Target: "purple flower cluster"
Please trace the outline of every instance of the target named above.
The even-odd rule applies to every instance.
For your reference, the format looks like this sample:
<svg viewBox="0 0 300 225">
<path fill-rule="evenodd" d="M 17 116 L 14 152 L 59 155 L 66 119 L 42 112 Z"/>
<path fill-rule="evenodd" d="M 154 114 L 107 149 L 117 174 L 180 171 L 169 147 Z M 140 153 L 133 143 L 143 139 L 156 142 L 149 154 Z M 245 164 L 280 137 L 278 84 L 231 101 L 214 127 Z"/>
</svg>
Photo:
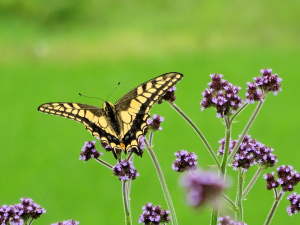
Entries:
<svg viewBox="0 0 300 225">
<path fill-rule="evenodd" d="M 277 176 L 278 178 L 279 179 L 275 180 L 274 175 L 275 173 L 274 172 L 266 174 L 262 177 L 267 180 L 267 189 L 270 190 L 273 188 L 277 188 L 280 185 L 282 187 L 282 191 L 286 192 L 287 191 L 292 191 L 294 190 L 294 186 L 298 184 L 300 181 L 300 175 L 295 169 L 294 171 L 292 166 L 284 166 L 284 165 L 277 168 Z"/>
<path fill-rule="evenodd" d="M 222 79 L 223 75 L 215 74 L 211 75 L 210 75 L 212 79 L 212 82 L 208 83 L 209 87 L 209 89 L 204 89 L 206 90 L 202 93 L 203 97 L 202 101 L 200 102 L 201 108 L 202 111 L 207 108 L 212 107 L 216 108 L 218 118 L 223 117 L 226 115 L 229 116 L 234 113 L 238 108 L 242 106 L 242 100 L 238 95 L 238 93 L 241 88 L 237 86 L 234 86 L 226 80 Z"/>
<path fill-rule="evenodd" d="M 277 74 L 271 75 L 272 69 L 263 69 L 265 70 L 260 70 L 263 76 L 259 76 L 255 78 L 253 78 L 255 82 L 248 82 L 247 84 L 248 86 L 246 96 L 246 102 L 249 103 L 253 103 L 256 101 L 264 101 L 265 95 L 266 94 L 271 91 L 276 95 L 277 95 L 278 91 L 281 91 L 281 83 L 280 83 L 282 80 Z"/>
<path fill-rule="evenodd" d="M 46 213 L 46 210 L 39 205 L 33 202 L 33 200 L 28 198 L 21 198 L 21 203 L 9 206 L 5 205 L 3 205 L 0 209 L 0 223 L 1 225 L 5 225 L 10 223 L 12 225 L 23 225 L 24 221 L 26 222 L 30 219 L 35 219 L 39 218 L 42 214 Z"/>
<path fill-rule="evenodd" d="M 240 145 L 236 154 L 235 155 L 235 159 L 232 164 L 233 165 L 233 169 L 235 170 L 240 167 L 242 167 L 246 172 L 252 165 L 257 164 L 262 168 L 266 168 L 275 166 L 278 161 L 276 155 L 272 154 L 274 150 L 267 146 L 266 146 L 254 139 L 250 139 L 250 135 L 245 135 L 244 139 Z M 224 153 L 225 140 L 224 138 L 218 142 L 222 144 L 219 148 L 217 156 L 218 155 L 223 155 Z M 231 153 L 237 142 L 237 140 L 235 140 L 230 142 L 229 147 L 229 153 Z"/>
<path fill-rule="evenodd" d="M 296 192 L 294 193 L 289 195 L 289 197 L 287 199 L 290 201 L 291 205 L 287 207 L 287 211 L 290 216 L 292 216 L 292 214 L 297 214 L 299 212 L 300 208 L 300 193 L 298 196 Z"/>
<path fill-rule="evenodd" d="M 170 88 L 167 93 L 163 96 L 162 97 L 158 102 L 158 104 L 160 104 L 164 101 L 161 100 L 169 101 L 170 102 L 174 102 L 176 99 L 175 93 L 176 87 L 174 86 Z"/>
<path fill-rule="evenodd" d="M 221 145 L 218 150 L 217 157 L 218 155 L 222 155 L 224 154 L 225 144 L 225 138 L 221 139 L 218 143 L 222 144 Z M 235 141 L 230 141 L 229 146 L 229 154 L 231 153 L 234 147 L 237 142 L 237 140 L 233 140 Z"/>
<path fill-rule="evenodd" d="M 20 217 L 20 216 L 19 212 L 17 208 L 15 208 L 15 205 L 11 206 L 3 205 L 4 206 L 0 207 L 0 224 L 3 225 L 9 224 L 9 222 L 13 225 L 23 225 L 23 221 L 24 222 Z"/>
<path fill-rule="evenodd" d="M 173 163 L 171 168 L 177 172 L 183 172 L 187 170 L 194 170 L 196 169 L 197 161 L 196 161 L 198 157 L 193 153 L 182 150 L 181 150 L 173 154 L 177 156 L 177 158 Z"/>
<path fill-rule="evenodd" d="M 272 173 L 264 174 L 263 176 L 264 180 L 265 178 L 267 182 L 267 186 L 266 186 L 268 190 L 271 190 L 273 188 L 277 188 L 279 185 L 279 183 L 275 180 L 274 175 L 275 174 L 273 171 Z"/>
<path fill-rule="evenodd" d="M 42 214 L 46 213 L 46 210 L 39 205 L 33 202 L 33 200 L 29 198 L 22 198 L 20 203 L 16 205 L 15 206 L 16 209 L 17 207 L 21 216 L 22 219 L 23 217 L 25 221 L 26 220 L 25 217 L 29 217 L 35 219 L 39 218 Z"/>
<path fill-rule="evenodd" d="M 83 145 L 82 152 L 80 154 L 79 160 L 87 161 L 92 158 L 93 158 L 97 159 L 100 155 L 104 155 L 103 154 L 102 152 L 98 152 L 95 147 L 95 145 L 96 141 L 87 141 L 89 142 L 85 142 L 84 147 Z"/>
<path fill-rule="evenodd" d="M 160 205 L 153 207 L 151 203 L 146 203 L 146 205 L 141 208 L 144 210 L 142 216 L 141 214 L 138 223 L 142 223 L 146 225 L 156 225 L 168 223 L 172 220 L 171 219 L 169 215 L 169 211 L 167 210 L 162 210 Z"/>
<path fill-rule="evenodd" d="M 217 174 L 213 172 L 200 170 L 196 170 L 196 171 L 189 173 L 184 174 L 181 183 L 188 191 L 187 196 L 187 200 L 189 205 L 196 207 L 201 206 L 206 203 L 210 203 L 215 206 L 219 203 L 219 198 L 223 189 L 226 187 L 223 181 L 223 178 L 218 176 Z"/>
<path fill-rule="evenodd" d="M 130 180 L 130 179 L 132 180 L 136 179 L 137 176 L 139 176 L 139 174 L 133 165 L 132 161 L 125 159 L 124 159 L 120 161 L 111 169 L 114 171 L 114 175 L 119 177 L 120 182 L 121 181 Z"/>
<path fill-rule="evenodd" d="M 149 129 L 153 132 L 157 130 L 162 130 L 162 127 L 160 125 L 162 121 L 163 123 L 164 119 L 164 118 L 158 115 L 154 114 L 153 117 L 153 119 L 150 118 L 147 123 L 148 123 L 148 129 Z"/>
<path fill-rule="evenodd" d="M 64 221 L 52 224 L 50 225 L 78 225 L 79 223 L 79 222 L 72 220 L 67 220 L 69 221 Z"/>
<path fill-rule="evenodd" d="M 231 220 L 229 216 L 224 216 L 226 217 L 219 217 L 218 220 L 220 223 L 217 224 L 219 225 L 248 225 L 245 223 Z"/>
</svg>

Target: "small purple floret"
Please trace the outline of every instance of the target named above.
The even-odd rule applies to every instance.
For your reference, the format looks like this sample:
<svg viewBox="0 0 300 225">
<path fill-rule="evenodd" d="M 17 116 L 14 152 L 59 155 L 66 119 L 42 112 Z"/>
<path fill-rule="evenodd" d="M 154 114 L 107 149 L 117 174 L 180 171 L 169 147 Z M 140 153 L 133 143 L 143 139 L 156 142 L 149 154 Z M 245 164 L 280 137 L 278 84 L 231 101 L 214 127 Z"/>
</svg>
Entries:
<svg viewBox="0 0 300 225">
<path fill-rule="evenodd" d="M 298 184 L 300 181 L 300 174 L 295 171 L 292 166 L 284 166 L 284 165 L 277 168 L 277 175 L 278 179 L 276 180 L 275 181 L 274 174 L 276 173 L 272 172 L 271 174 L 266 174 L 262 177 L 267 180 L 267 189 L 270 190 L 273 188 L 277 188 L 280 185 L 282 189 L 283 192 L 289 191 L 293 191 L 294 190 L 294 186 Z"/>
<path fill-rule="evenodd" d="M 68 221 L 64 221 L 52 224 L 50 225 L 78 225 L 79 223 L 79 222 L 72 220 L 66 220 Z"/>
<path fill-rule="evenodd" d="M 171 219 L 169 215 L 170 212 L 167 210 L 162 210 L 160 205 L 153 207 L 151 203 L 146 203 L 146 205 L 142 207 L 143 213 L 144 214 L 140 215 L 138 223 L 142 223 L 146 225 L 156 225 L 168 223 L 172 220 Z"/>
<path fill-rule="evenodd" d="M 182 150 L 181 150 L 173 154 L 177 156 L 177 158 L 173 163 L 171 168 L 177 172 L 183 172 L 187 170 L 194 170 L 196 169 L 197 161 L 196 161 L 198 157 L 193 153 Z"/>
<path fill-rule="evenodd" d="M 24 221 L 27 222 L 28 220 L 35 219 L 39 218 L 42 214 L 46 213 L 45 209 L 40 207 L 38 204 L 34 203 L 32 199 L 28 198 L 21 198 L 21 203 L 9 206 L 5 205 L 3 205 L 0 209 L 0 224 L 3 225 L 10 223 L 12 225 L 23 225 Z"/>
<path fill-rule="evenodd" d="M 87 141 L 89 142 L 85 142 L 85 144 L 82 149 L 80 155 L 79 160 L 87 161 L 92 158 L 96 158 L 97 159 L 100 155 L 104 155 L 103 154 L 102 152 L 98 152 L 95 147 L 95 145 L 96 141 Z"/>
<path fill-rule="evenodd" d="M 145 136 L 141 136 L 139 139 L 139 145 L 140 149 L 144 149 L 146 147 L 145 142 L 146 139 Z"/>
<path fill-rule="evenodd" d="M 223 217 L 219 217 L 218 220 L 220 223 L 217 224 L 219 225 L 248 225 L 245 223 L 236 221 L 232 220 L 231 220 L 229 216 L 225 216 Z"/>
<path fill-rule="evenodd" d="M 158 104 L 160 104 L 164 101 L 162 100 L 166 101 L 173 102 L 176 100 L 175 91 L 176 90 L 177 90 L 175 86 L 174 86 L 170 88 L 166 93 L 158 102 Z"/>
<path fill-rule="evenodd" d="M 136 179 L 137 176 L 139 176 L 139 174 L 133 165 L 132 161 L 125 159 L 124 159 L 120 161 L 111 169 L 114 171 L 114 175 L 119 177 L 120 182 L 121 181 L 130 180 L 130 179 L 132 180 Z"/>
<path fill-rule="evenodd" d="M 201 107 L 201 111 L 202 111 L 207 108 L 212 107 L 216 108 L 218 118 L 224 117 L 226 115 L 230 115 L 234 113 L 238 108 L 242 106 L 242 100 L 238 95 L 238 93 L 241 88 L 237 86 L 233 86 L 232 84 L 227 81 L 223 79 L 221 79 L 223 75 L 215 74 L 211 75 L 212 80 L 213 81 L 209 83 L 209 89 L 204 89 L 206 90 L 202 93 L 203 97 L 202 101 L 200 103 Z"/>
<path fill-rule="evenodd" d="M 148 122 L 148 128 L 153 132 L 157 130 L 162 130 L 162 127 L 160 125 L 162 121 L 163 123 L 164 119 L 164 118 L 158 115 L 154 114 L 153 117 L 153 119 L 149 118 L 147 124 Z"/>
<path fill-rule="evenodd" d="M 297 214 L 299 212 L 300 208 L 300 193 L 298 196 L 296 192 L 294 193 L 289 195 L 289 197 L 287 199 L 290 201 L 291 205 L 287 207 L 287 211 L 290 216 L 294 215 L 292 214 Z"/>
<path fill-rule="evenodd" d="M 272 154 L 274 150 L 269 147 L 264 145 L 256 140 L 250 138 L 251 136 L 250 135 L 246 135 L 243 140 L 239 147 L 237 152 L 234 157 L 235 160 L 233 161 L 232 165 L 234 170 L 237 170 L 238 167 L 242 167 L 246 172 L 252 165 L 257 164 L 261 167 L 266 168 L 275 166 L 278 161 L 276 155 Z M 225 138 L 218 142 L 222 145 L 219 148 L 217 156 L 218 155 L 223 155 L 224 153 L 225 142 Z M 230 142 L 229 147 L 229 154 L 231 153 L 237 142 L 237 140 L 235 140 Z"/>
<path fill-rule="evenodd" d="M 277 74 L 271 75 L 272 69 L 263 69 L 265 70 L 260 70 L 263 76 L 259 76 L 255 78 L 253 78 L 254 82 L 250 83 L 249 81 L 247 84 L 248 86 L 246 96 L 246 102 L 249 103 L 253 103 L 256 101 L 264 101 L 266 93 L 273 91 L 274 95 L 277 95 L 278 91 L 281 91 L 281 82 L 282 80 Z"/>
</svg>

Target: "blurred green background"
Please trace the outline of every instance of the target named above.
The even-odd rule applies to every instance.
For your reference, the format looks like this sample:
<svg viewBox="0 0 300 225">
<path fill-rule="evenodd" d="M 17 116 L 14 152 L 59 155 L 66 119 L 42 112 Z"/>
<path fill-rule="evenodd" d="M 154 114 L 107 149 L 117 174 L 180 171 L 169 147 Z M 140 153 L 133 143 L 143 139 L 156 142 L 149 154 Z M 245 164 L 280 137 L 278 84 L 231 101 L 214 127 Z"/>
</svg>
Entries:
<svg viewBox="0 0 300 225">
<path fill-rule="evenodd" d="M 177 104 L 199 127 L 216 152 L 219 146 L 218 142 L 224 135 L 224 126 L 212 109 L 201 112 L 199 104 L 202 98 L 201 94 L 210 80 L 209 74 L 220 73 L 230 82 L 242 87 L 241 94 L 244 98 L 246 83 L 259 74 L 259 69 L 270 68 L 283 79 L 282 91 L 277 96 L 269 95 L 249 133 L 252 137 L 274 149 L 279 161 L 278 165 L 293 165 L 299 172 L 299 108 L 296 92 L 299 88 L 300 52 L 300 2 L 295 0 L 286 2 L 274 0 L 258 1 L 202 1 L 190 0 L 186 1 L 172 0 L 154 1 L 64 0 L 0 0 L 0 39 L 1 149 L 0 165 L 1 185 L 0 205 L 18 203 L 21 197 L 30 197 L 48 211 L 33 224 L 49 224 L 71 218 L 83 224 L 124 224 L 124 215 L 121 196 L 121 182 L 106 168 L 91 160 L 86 163 L 78 160 L 81 148 L 87 140 L 95 140 L 81 124 L 65 119 L 39 113 L 36 108 L 43 103 L 57 101 L 77 102 L 101 106 L 101 101 L 79 97 L 78 92 L 106 99 L 118 82 L 122 83 L 109 100 L 114 102 L 137 85 L 163 73 L 175 71 L 186 75 L 176 87 Z M 164 130 L 156 133 L 154 137 L 155 151 L 165 176 L 176 210 L 179 224 L 209 224 L 210 208 L 204 208 L 200 211 L 192 209 L 185 204 L 184 190 L 178 186 L 179 175 L 171 170 L 171 164 L 175 159 L 174 152 L 182 149 L 194 152 L 199 156 L 198 164 L 203 168 L 209 168 L 213 161 L 194 131 L 168 104 L 154 105 L 151 111 L 166 118 L 162 125 Z M 167 208 L 151 159 L 146 152 L 142 158 L 135 157 L 134 161 L 140 175 L 132 184 L 131 205 L 134 225 L 142 212 L 141 207 L 148 202 Z M 261 176 L 244 203 L 246 224 L 263 224 L 273 203 L 273 193 L 265 188 L 266 182 Z M 299 224 L 299 215 L 288 216 L 286 209 L 289 204 L 286 193 L 271 224 Z M 232 138 L 236 140 L 256 106 L 250 105 L 237 119 L 238 123 L 234 124 Z M 234 199 L 237 174 L 229 167 L 229 173 L 232 177 L 232 187 L 227 194 Z M 115 165 L 112 154 L 108 152 L 102 158 Z M 256 169 L 251 167 L 245 176 L 248 183 Z M 262 174 L 276 170 L 272 168 Z M 295 190 L 300 192 L 299 185 Z"/>
</svg>

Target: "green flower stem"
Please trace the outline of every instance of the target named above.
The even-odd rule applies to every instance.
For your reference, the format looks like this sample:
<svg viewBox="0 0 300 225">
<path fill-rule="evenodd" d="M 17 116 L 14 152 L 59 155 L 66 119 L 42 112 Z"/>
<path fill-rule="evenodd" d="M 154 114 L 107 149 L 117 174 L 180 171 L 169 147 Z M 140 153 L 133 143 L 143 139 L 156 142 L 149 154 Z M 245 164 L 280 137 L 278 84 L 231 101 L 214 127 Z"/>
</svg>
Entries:
<svg viewBox="0 0 300 225">
<path fill-rule="evenodd" d="M 259 112 L 264 102 L 259 102 L 254 112 L 248 122 L 243 131 L 241 135 L 232 152 L 231 153 L 228 158 L 227 163 L 229 163 L 231 162 L 239 147 L 245 136 L 249 130 L 251 126 Z"/>
<path fill-rule="evenodd" d="M 106 167 L 110 169 L 111 169 L 114 167 L 108 163 L 107 163 L 99 158 L 96 158 L 98 159 L 94 159 Z"/>
<path fill-rule="evenodd" d="M 224 121 L 226 126 L 225 131 L 225 141 L 224 152 L 221 165 L 221 171 L 219 171 L 219 175 L 223 176 L 224 182 L 225 182 L 226 173 L 227 163 L 227 159 L 229 152 L 229 147 L 231 131 L 231 125 L 229 120 L 228 117 L 224 117 Z M 218 217 L 218 213 L 219 215 L 218 209 L 213 209 L 211 221 L 211 225 L 216 225 L 217 223 Z"/>
<path fill-rule="evenodd" d="M 243 168 L 239 168 L 238 171 L 238 185 L 237 190 L 236 203 L 238 210 L 236 211 L 236 215 L 237 219 L 239 222 L 243 222 L 243 207 L 242 202 L 243 198 L 242 197 L 243 191 L 244 177 L 244 173 Z"/>
<path fill-rule="evenodd" d="M 278 194 L 277 189 L 273 189 L 275 198 L 276 200 L 278 198 Z"/>
<path fill-rule="evenodd" d="M 31 225 L 32 224 L 34 219 L 32 218 L 30 222 L 29 221 L 29 225 Z"/>
<path fill-rule="evenodd" d="M 128 206 L 130 214 L 131 214 L 131 206 L 130 201 L 131 201 L 130 197 L 131 185 L 132 180 L 131 179 L 127 181 L 126 184 L 127 186 L 126 187 L 128 199 Z M 127 159 L 128 160 L 133 162 L 134 155 L 133 152 L 130 152 L 130 153 Z"/>
<path fill-rule="evenodd" d="M 162 171 L 152 148 L 150 144 L 149 144 L 147 140 L 145 140 L 146 146 L 147 149 L 152 159 L 157 172 L 160 183 L 161 184 L 164 195 L 169 209 L 171 218 L 172 219 L 171 221 L 174 225 L 178 225 L 177 219 L 176 217 L 175 210 L 173 205 L 172 200 L 167 187 Z M 153 134 L 151 135 L 152 131 L 150 134 L 151 138 L 151 142 L 152 140 Z"/>
<path fill-rule="evenodd" d="M 283 193 L 281 189 L 280 193 L 277 198 L 275 196 L 275 200 L 271 209 L 265 222 L 264 225 L 268 225 L 270 224 L 276 210 L 278 206 L 278 205 L 282 198 L 284 194 L 284 191 Z"/>
<path fill-rule="evenodd" d="M 122 182 L 122 190 L 123 202 L 125 214 L 125 225 L 132 225 L 131 214 L 130 212 L 129 199 L 127 188 L 127 182 L 126 180 Z"/>
<path fill-rule="evenodd" d="M 237 116 L 247 107 L 249 103 L 245 103 L 242 107 L 238 109 L 238 110 L 232 117 L 230 121 L 232 123 Z"/>
<path fill-rule="evenodd" d="M 154 133 L 152 132 L 150 132 L 149 139 L 149 145 L 152 146 L 153 136 Z"/>
<path fill-rule="evenodd" d="M 212 157 L 219 169 L 221 168 L 220 164 L 216 156 L 216 155 L 207 141 L 204 136 L 195 124 L 191 121 L 189 117 L 183 113 L 184 112 L 180 110 L 177 105 L 176 106 L 173 102 L 169 102 L 172 107 L 189 123 L 196 132 L 206 147 Z"/>
<path fill-rule="evenodd" d="M 129 180 L 126 182 L 126 186 L 127 194 L 126 193 L 128 204 L 127 202 L 128 210 L 131 216 L 131 207 L 130 200 L 131 202 L 130 196 L 131 184 L 131 180 Z"/>
<path fill-rule="evenodd" d="M 227 164 L 227 160 L 229 153 L 229 146 L 230 142 L 231 128 L 230 123 L 228 117 L 224 117 L 225 125 L 226 123 L 225 138 L 225 142 L 224 151 L 222 159 L 221 168 L 221 172 L 225 180 Z"/>
<path fill-rule="evenodd" d="M 245 199 L 246 196 L 253 186 L 258 178 L 262 171 L 262 168 L 258 167 L 258 168 L 255 174 L 252 179 L 248 185 L 245 189 L 242 196 L 242 199 Z"/>
<path fill-rule="evenodd" d="M 217 209 L 213 208 L 212 212 L 210 225 L 216 225 L 218 221 L 218 215 L 219 213 Z"/>
<path fill-rule="evenodd" d="M 133 161 L 133 153 L 135 152 L 130 152 L 127 158 L 127 160 L 129 160 Z"/>
<path fill-rule="evenodd" d="M 224 198 L 231 207 L 235 212 L 237 210 L 237 206 L 235 204 L 229 197 L 222 193 L 223 200 Z"/>
</svg>

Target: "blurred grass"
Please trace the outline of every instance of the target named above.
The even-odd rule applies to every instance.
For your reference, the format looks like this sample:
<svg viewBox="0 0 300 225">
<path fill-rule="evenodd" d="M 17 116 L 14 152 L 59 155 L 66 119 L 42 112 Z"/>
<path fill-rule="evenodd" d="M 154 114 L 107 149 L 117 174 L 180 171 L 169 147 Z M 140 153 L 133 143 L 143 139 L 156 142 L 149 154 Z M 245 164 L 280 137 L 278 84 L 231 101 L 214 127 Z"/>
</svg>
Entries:
<svg viewBox="0 0 300 225">
<path fill-rule="evenodd" d="M 107 169 L 92 161 L 87 163 L 77 160 L 84 141 L 94 140 L 82 125 L 59 118 L 38 113 L 36 109 L 42 103 L 54 101 L 72 101 L 102 106 L 100 101 L 78 97 L 78 92 L 105 99 L 120 80 L 121 85 L 109 100 L 114 102 L 127 92 L 141 83 L 163 73 L 174 71 L 183 73 L 185 77 L 178 85 L 176 104 L 184 110 L 203 132 L 215 151 L 219 148 L 218 142 L 224 135 L 223 125 L 212 110 L 200 111 L 199 103 L 211 73 L 222 73 L 229 82 L 243 87 L 241 93 L 245 93 L 246 83 L 259 74 L 260 68 L 271 68 L 283 78 L 283 91 L 276 96 L 269 96 L 249 133 L 252 137 L 273 148 L 279 159 L 278 165 L 292 165 L 299 171 L 298 137 L 299 133 L 299 109 L 296 92 L 299 82 L 299 17 L 299 1 L 291 1 L 287 4 L 280 1 L 223 2 L 215 1 L 123 1 L 116 2 L 106 1 L 0 1 L 0 93 L 2 97 L 1 130 L 2 155 L 0 159 L 2 184 L 1 188 L 0 205 L 18 203 L 21 197 L 31 197 L 48 212 L 37 220 L 36 224 L 47 224 L 72 218 L 83 224 L 122 224 L 124 219 L 121 196 L 121 184 Z M 150 113 L 156 113 L 166 118 L 162 132 L 155 133 L 154 148 L 168 183 L 180 224 L 209 223 L 210 212 L 208 208 L 198 212 L 185 205 L 184 192 L 178 185 L 178 175 L 170 170 L 174 152 L 183 149 L 194 151 L 199 157 L 199 166 L 206 168 L 213 163 L 194 131 L 166 104 L 154 106 Z M 167 208 L 150 158 L 146 152 L 142 158 L 135 157 L 135 165 L 141 175 L 132 185 L 132 210 L 135 225 L 142 207 L 147 202 Z M 265 182 L 261 176 L 245 202 L 245 223 L 262 225 L 272 204 L 272 193 L 265 188 Z M 272 224 L 298 224 L 297 214 L 290 218 L 285 211 L 289 201 L 282 199 Z M 252 104 L 238 118 L 233 130 L 233 139 L 237 138 L 254 109 Z M 233 187 L 227 194 L 234 198 L 236 173 L 229 169 L 233 182 Z M 106 153 L 103 158 L 111 163 L 115 163 L 111 153 Z M 250 179 L 256 168 L 247 171 L 246 180 Z"/>
</svg>

